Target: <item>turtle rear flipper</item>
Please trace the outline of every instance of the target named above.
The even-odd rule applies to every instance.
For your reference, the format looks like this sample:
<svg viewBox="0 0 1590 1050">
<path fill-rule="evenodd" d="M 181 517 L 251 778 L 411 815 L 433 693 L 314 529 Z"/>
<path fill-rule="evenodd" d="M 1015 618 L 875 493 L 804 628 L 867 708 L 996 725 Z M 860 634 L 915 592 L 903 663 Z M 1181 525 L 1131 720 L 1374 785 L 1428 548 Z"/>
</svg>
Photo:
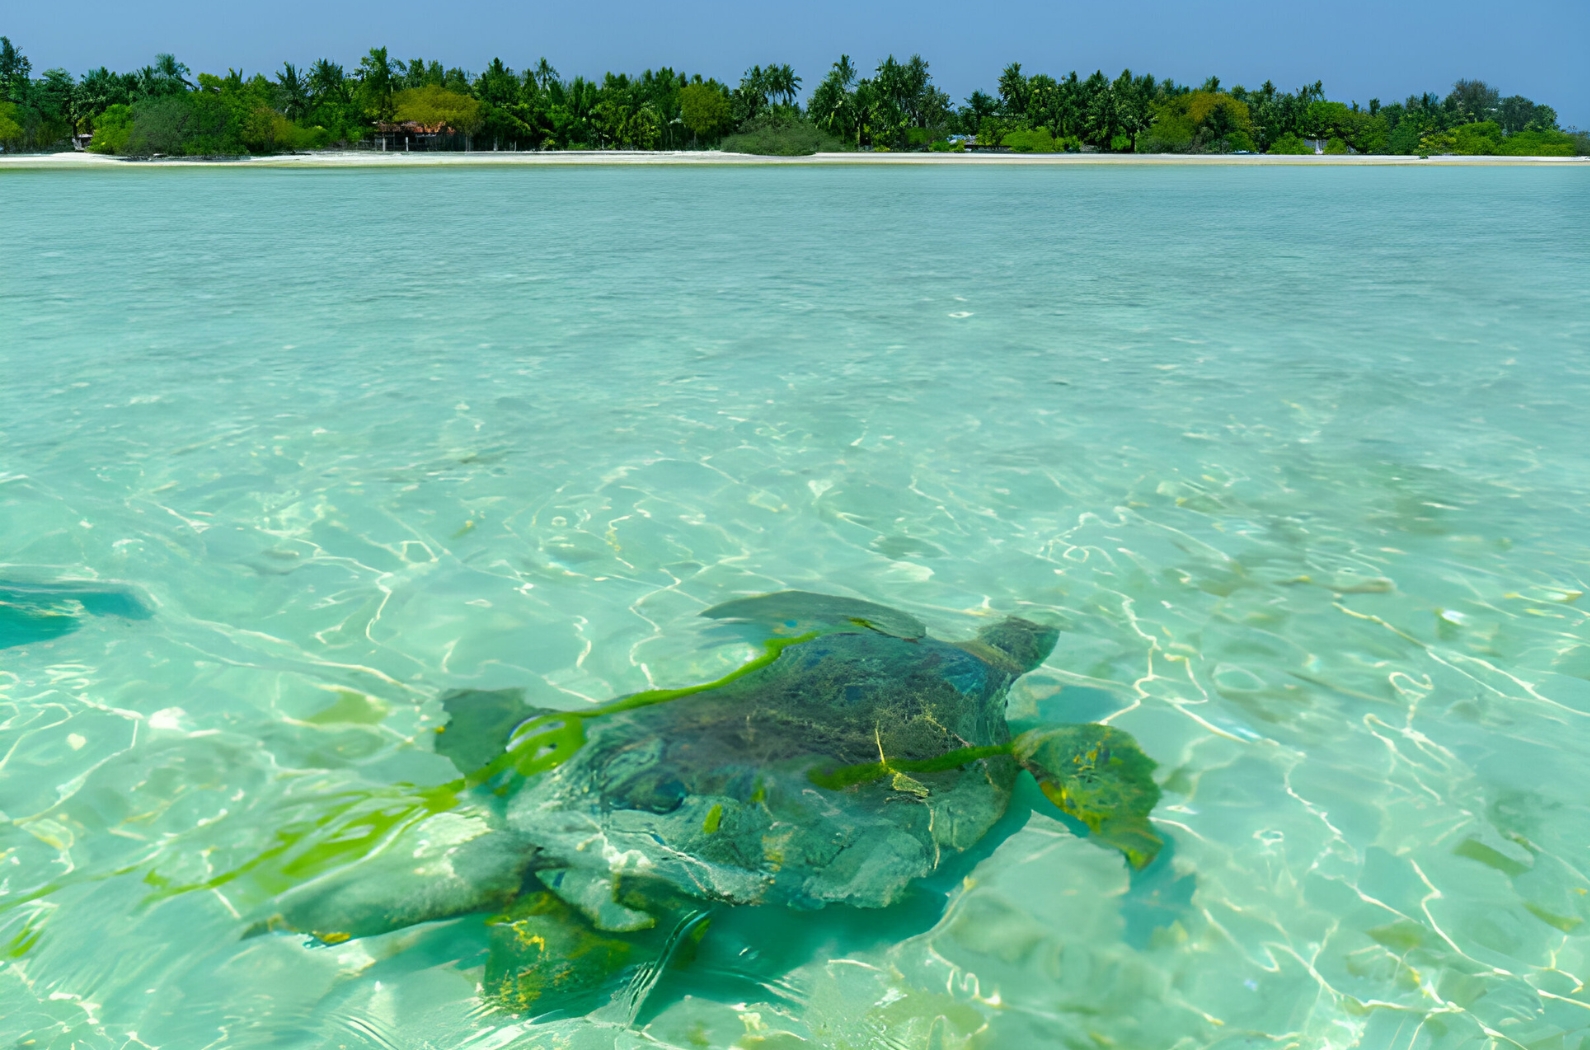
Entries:
<svg viewBox="0 0 1590 1050">
<path fill-rule="evenodd" d="M 548 890 L 578 911 L 599 930 L 610 932 L 634 932 L 656 926 L 656 918 L 646 911 L 628 907 L 618 901 L 618 885 L 611 875 L 590 868 L 555 868 L 537 871 L 537 878 Z"/>
<path fill-rule="evenodd" d="M 1163 844 L 1148 818 L 1161 793 L 1151 776 L 1157 763 L 1144 754 L 1130 734 L 1106 725 L 1084 724 L 1038 728 L 1022 734 L 1011 743 L 1014 756 L 1037 780 L 1045 795 L 1065 812 L 1084 823 L 1102 841 L 1122 851 L 1134 868 L 1143 868 L 1153 860 Z"/>
<path fill-rule="evenodd" d="M 595 1019 L 622 1025 L 632 1023 L 644 1001 L 670 962 L 684 964 L 707 929 L 707 915 L 702 909 L 664 910 L 665 921 L 651 928 L 625 933 L 600 930 L 576 909 L 551 891 L 525 893 L 502 913 L 487 919 L 490 947 L 482 987 L 487 998 L 512 1011 L 538 1017 L 553 1013 L 570 1016 L 592 1013 Z"/>
<path fill-rule="evenodd" d="M 510 832 L 481 830 L 455 815 L 445 813 L 434 816 L 403 833 L 380 854 L 292 889 L 276 899 L 277 913 L 256 928 L 262 930 L 286 928 L 313 935 L 327 944 L 376 935 L 419 923 L 501 908 L 519 893 L 538 856 L 537 850 L 523 837 Z"/>
<path fill-rule="evenodd" d="M 746 620 L 789 632 L 846 630 L 862 627 L 905 640 L 916 640 L 925 636 L 927 628 L 918 620 L 909 614 L 864 600 L 793 590 L 732 600 L 704 610 L 700 615 L 708 618 Z"/>
</svg>

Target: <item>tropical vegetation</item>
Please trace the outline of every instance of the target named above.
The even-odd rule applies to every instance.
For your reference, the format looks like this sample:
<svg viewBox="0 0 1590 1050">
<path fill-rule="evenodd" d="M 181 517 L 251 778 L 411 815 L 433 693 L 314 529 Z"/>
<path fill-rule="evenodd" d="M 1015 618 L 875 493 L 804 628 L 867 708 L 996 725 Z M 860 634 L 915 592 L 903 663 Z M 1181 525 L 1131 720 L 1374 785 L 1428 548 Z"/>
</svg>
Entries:
<svg viewBox="0 0 1590 1050">
<path fill-rule="evenodd" d="M 564 79 L 546 60 L 517 71 L 496 58 L 478 74 L 419 58 L 404 61 L 374 47 L 350 70 L 324 57 L 303 68 L 287 62 L 274 74 L 196 74 L 169 53 L 137 71 L 117 73 L 102 67 L 76 77 L 60 68 L 33 75 L 30 60 L 0 35 L 0 150 L 39 151 L 77 146 L 120 156 L 226 156 L 333 148 L 443 148 L 485 150 L 687 150 L 716 148 L 760 154 L 807 154 L 821 150 L 1007 150 L 1016 152 L 1345 153 L 1525 155 L 1590 155 L 1590 134 L 1561 128 L 1553 108 L 1474 80 L 1459 80 L 1446 95 L 1427 93 L 1387 104 L 1330 101 L 1319 81 L 1288 92 L 1273 86 L 1224 88 L 1216 76 L 1195 87 L 1124 70 L 1118 76 L 1030 73 L 1014 62 L 1001 72 L 994 92 L 975 91 L 959 105 L 934 84 L 926 60 L 885 57 L 869 74 L 842 55 L 802 99 L 802 79 L 787 63 L 751 67 L 735 85 L 669 68 Z"/>
</svg>

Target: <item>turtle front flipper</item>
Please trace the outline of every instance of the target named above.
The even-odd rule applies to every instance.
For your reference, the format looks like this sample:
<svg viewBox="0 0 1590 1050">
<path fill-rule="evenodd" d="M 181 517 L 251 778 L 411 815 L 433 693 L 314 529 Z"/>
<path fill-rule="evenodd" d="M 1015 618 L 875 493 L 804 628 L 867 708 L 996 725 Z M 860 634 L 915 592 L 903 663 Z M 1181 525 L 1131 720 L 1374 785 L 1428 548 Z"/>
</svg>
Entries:
<svg viewBox="0 0 1590 1050">
<path fill-rule="evenodd" d="M 1046 796 L 1065 812 L 1084 823 L 1100 840 L 1122 851 L 1134 868 L 1142 869 L 1154 859 L 1163 844 L 1148 819 L 1161 794 L 1151 775 L 1156 766 L 1128 733 L 1107 725 L 1085 724 L 1037 728 L 1021 734 L 1012 743 L 1012 754 L 1035 777 Z"/>
<path fill-rule="evenodd" d="M 450 760 L 466 778 L 501 757 L 515 728 L 536 717 L 553 713 L 547 710 L 528 706 L 522 689 L 502 690 L 456 690 L 442 696 L 442 704 L 449 717 L 447 722 L 436 730 L 435 751 Z"/>
<path fill-rule="evenodd" d="M 704 610 L 700 615 L 707 618 L 745 620 L 791 633 L 816 631 L 824 633 L 861 627 L 906 640 L 915 640 L 926 636 L 926 628 L 919 620 L 909 614 L 864 600 L 792 590 L 732 600 Z"/>
</svg>

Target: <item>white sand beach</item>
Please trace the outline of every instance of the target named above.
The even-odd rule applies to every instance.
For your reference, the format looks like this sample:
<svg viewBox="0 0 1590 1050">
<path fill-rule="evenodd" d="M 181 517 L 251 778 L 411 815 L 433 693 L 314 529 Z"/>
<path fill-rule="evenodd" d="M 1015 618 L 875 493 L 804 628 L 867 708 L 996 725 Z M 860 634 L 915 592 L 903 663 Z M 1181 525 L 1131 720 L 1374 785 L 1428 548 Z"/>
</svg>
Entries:
<svg viewBox="0 0 1590 1050">
<path fill-rule="evenodd" d="M 45 154 L 0 154 L 0 170 L 17 170 L 213 166 L 289 168 L 415 168 L 463 166 L 786 165 L 826 165 L 1095 166 L 1099 165 L 1268 166 L 1553 166 L 1586 164 L 1590 157 L 1433 156 L 1349 155 L 1126 154 L 904 153 L 877 152 L 825 153 L 795 157 L 756 156 L 715 151 L 413 152 L 383 152 L 358 150 L 217 159 L 203 158 L 162 158 L 139 160 L 80 152 Z"/>
</svg>

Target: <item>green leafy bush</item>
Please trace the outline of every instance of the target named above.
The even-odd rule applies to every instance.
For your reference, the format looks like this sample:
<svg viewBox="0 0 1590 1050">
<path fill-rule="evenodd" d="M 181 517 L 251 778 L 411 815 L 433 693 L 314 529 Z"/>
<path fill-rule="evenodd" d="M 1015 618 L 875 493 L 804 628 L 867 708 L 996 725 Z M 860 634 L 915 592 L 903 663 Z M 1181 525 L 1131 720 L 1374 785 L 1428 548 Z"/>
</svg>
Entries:
<svg viewBox="0 0 1590 1050">
<path fill-rule="evenodd" d="M 1496 155 L 1502 146 L 1502 130 L 1493 120 L 1459 126 L 1453 131 L 1454 147 L 1453 152 L 1463 155 Z"/>
<path fill-rule="evenodd" d="M 0 101 L 0 147 L 13 150 L 24 139 L 25 130 L 16 118 L 19 116 L 16 106 L 9 102 Z"/>
<path fill-rule="evenodd" d="M 1022 129 L 1006 133 L 1000 141 L 1001 145 L 1015 152 L 1024 153 L 1032 153 L 1075 152 L 1080 150 L 1080 143 L 1076 138 L 1068 136 L 1057 138 L 1053 136 L 1047 128 L 1040 127 L 1035 129 Z"/>
<path fill-rule="evenodd" d="M 194 108 L 188 95 L 172 95 L 164 97 L 144 100 L 133 106 L 133 122 L 123 151 L 132 156 L 180 155 L 194 125 Z"/>
<path fill-rule="evenodd" d="M 1507 145 L 1499 125 L 1491 121 L 1461 125 L 1446 131 L 1431 131 L 1422 136 L 1419 142 L 1419 152 L 1423 155 L 1452 155 L 1481 156 L 1502 154 Z"/>
<path fill-rule="evenodd" d="M 124 153 L 133 127 L 133 111 L 131 105 L 118 104 L 110 106 L 93 121 L 93 136 L 88 147 L 90 151 L 109 154 Z"/>
<path fill-rule="evenodd" d="M 1575 156 L 1577 144 L 1573 135 L 1553 130 L 1526 130 L 1514 133 L 1503 140 L 1497 152 L 1501 155 L 1512 156 Z"/>
<path fill-rule="evenodd" d="M 1425 131 L 1415 120 L 1403 120 L 1389 134 L 1386 141 L 1386 151 L 1392 154 L 1407 155 L 1422 153 L 1421 146 Z"/>
<path fill-rule="evenodd" d="M 309 150 L 326 148 L 334 141 L 332 132 L 318 125 L 306 128 L 292 122 L 276 114 L 273 120 L 272 138 L 275 148 L 283 150 Z"/>
<path fill-rule="evenodd" d="M 1005 134 L 999 144 L 1017 153 L 1048 153 L 1057 152 L 1060 148 L 1047 128 L 1017 130 Z"/>
<path fill-rule="evenodd" d="M 1315 151 L 1306 142 L 1294 133 L 1289 132 L 1282 135 L 1273 142 L 1267 153 L 1278 155 L 1312 155 Z"/>
<path fill-rule="evenodd" d="M 723 140 L 721 147 L 725 152 L 770 156 L 801 156 L 824 152 L 842 151 L 846 149 L 844 144 L 806 120 L 794 119 L 755 123 L 746 130 Z"/>
</svg>

